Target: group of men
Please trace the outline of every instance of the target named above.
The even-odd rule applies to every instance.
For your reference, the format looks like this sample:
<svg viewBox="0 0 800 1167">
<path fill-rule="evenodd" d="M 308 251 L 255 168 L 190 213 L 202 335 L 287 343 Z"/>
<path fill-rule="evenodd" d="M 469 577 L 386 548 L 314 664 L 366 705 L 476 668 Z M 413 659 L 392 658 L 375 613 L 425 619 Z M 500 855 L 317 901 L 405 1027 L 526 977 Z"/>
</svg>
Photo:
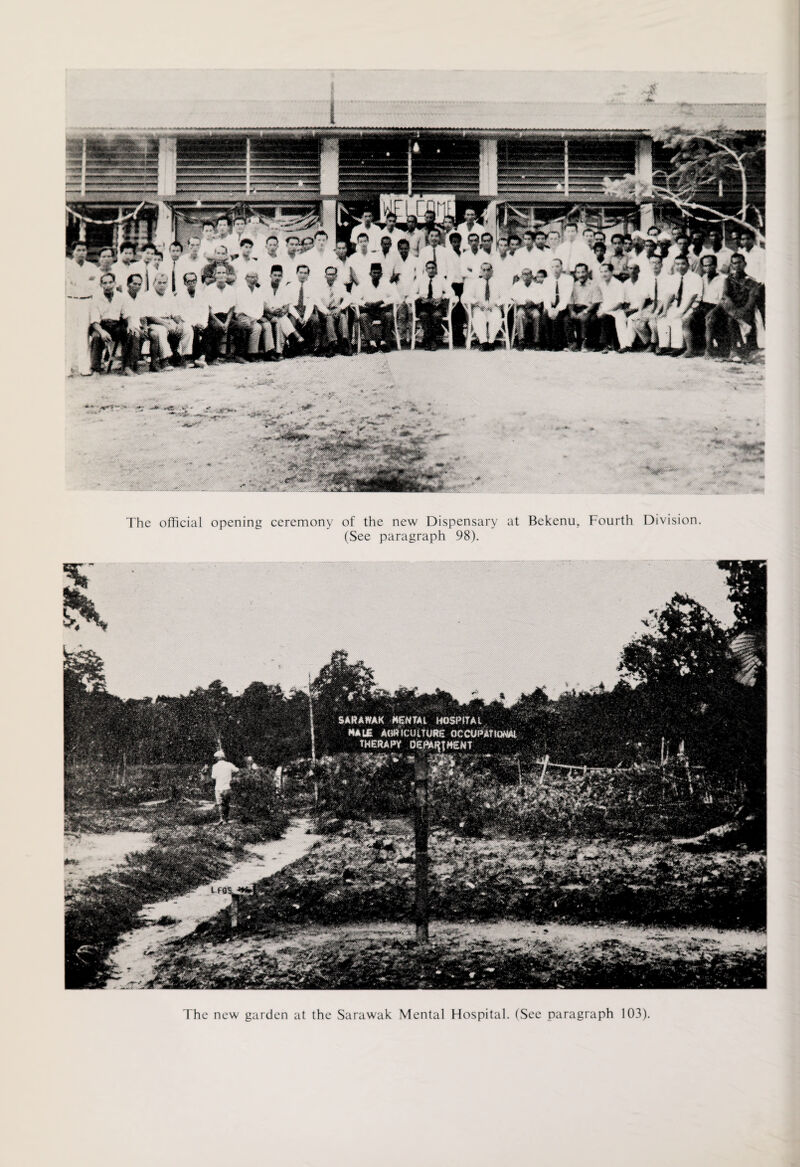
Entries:
<svg viewBox="0 0 800 1167">
<path fill-rule="evenodd" d="M 183 245 L 172 241 L 165 257 L 149 242 L 138 257 L 132 244 L 100 249 L 97 265 L 88 261 L 86 244 L 78 240 L 67 263 L 67 371 L 88 375 L 118 366 L 128 376 L 137 375 L 147 340 L 151 372 L 191 364 L 199 368 L 223 359 L 241 363 L 311 353 L 321 356 L 381 351 L 418 343 L 434 351 L 443 340 L 491 351 L 498 342 L 520 349 L 645 352 L 746 360 L 755 349 L 764 319 L 765 254 L 752 233 L 728 228 L 725 243 L 720 229 L 686 231 L 681 227 L 611 235 L 567 220 L 562 231 L 535 228 L 493 235 L 469 209 L 460 225 L 449 215 L 437 224 L 433 210 L 400 226 L 392 213 L 381 226 L 367 210 L 345 239 L 332 244 L 323 228 L 308 236 L 263 234 L 258 217 L 210 220 Z"/>
</svg>

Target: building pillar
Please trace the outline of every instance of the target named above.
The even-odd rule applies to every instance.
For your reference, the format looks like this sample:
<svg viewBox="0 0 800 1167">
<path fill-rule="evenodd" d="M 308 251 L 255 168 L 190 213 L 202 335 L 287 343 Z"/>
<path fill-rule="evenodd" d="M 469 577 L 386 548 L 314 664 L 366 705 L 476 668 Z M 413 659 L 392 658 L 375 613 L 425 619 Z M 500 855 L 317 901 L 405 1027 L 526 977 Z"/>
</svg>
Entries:
<svg viewBox="0 0 800 1167">
<path fill-rule="evenodd" d="M 485 225 L 492 233 L 496 239 L 497 233 L 498 153 L 496 139 L 480 139 L 479 168 L 479 192 L 481 196 L 491 199 L 483 217 Z"/>
<path fill-rule="evenodd" d="M 653 174 L 652 138 L 641 138 L 636 141 L 635 175 L 638 182 L 648 187 L 652 187 Z M 649 201 L 640 205 L 640 229 L 646 231 L 654 222 L 654 205 Z"/>
<path fill-rule="evenodd" d="M 335 243 L 337 230 L 337 206 L 339 190 L 339 138 L 323 138 L 321 142 L 320 163 L 321 222 L 331 241 Z"/>
<path fill-rule="evenodd" d="M 174 216 L 171 206 L 163 201 L 165 196 L 174 196 L 176 192 L 177 164 L 176 138 L 172 137 L 160 137 L 158 153 L 158 213 L 155 234 L 156 245 L 166 253 L 168 245 L 174 238 Z"/>
</svg>

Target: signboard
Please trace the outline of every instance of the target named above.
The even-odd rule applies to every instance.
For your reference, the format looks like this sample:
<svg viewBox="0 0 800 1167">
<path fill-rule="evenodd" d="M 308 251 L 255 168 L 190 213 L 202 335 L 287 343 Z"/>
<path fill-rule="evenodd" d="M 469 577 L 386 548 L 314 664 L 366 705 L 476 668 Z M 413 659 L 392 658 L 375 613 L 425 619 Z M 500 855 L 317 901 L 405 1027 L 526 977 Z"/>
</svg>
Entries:
<svg viewBox="0 0 800 1167">
<path fill-rule="evenodd" d="M 516 753 L 520 746 L 516 728 L 485 725 L 481 716 L 468 713 L 423 715 L 380 712 L 338 714 L 333 741 L 329 744 L 334 751 L 369 752 L 378 754 L 405 753 L 420 756 L 428 754 L 455 754 L 460 756 Z"/>
<path fill-rule="evenodd" d="M 416 215 L 419 221 L 423 220 L 426 211 L 432 209 L 435 213 L 435 221 L 439 224 L 447 213 L 455 218 L 456 213 L 455 204 L 455 196 L 446 194 L 422 195 L 394 194 L 380 194 L 380 221 L 385 222 L 387 213 L 395 213 L 400 222 L 405 223 L 409 213 Z"/>
</svg>

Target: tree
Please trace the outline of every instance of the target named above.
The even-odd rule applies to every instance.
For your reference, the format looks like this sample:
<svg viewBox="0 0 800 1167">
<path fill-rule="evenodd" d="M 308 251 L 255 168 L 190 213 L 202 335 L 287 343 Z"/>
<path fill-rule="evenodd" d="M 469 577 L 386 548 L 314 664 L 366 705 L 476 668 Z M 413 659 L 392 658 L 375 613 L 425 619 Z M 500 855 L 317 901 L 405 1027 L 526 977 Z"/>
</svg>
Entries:
<svg viewBox="0 0 800 1167">
<path fill-rule="evenodd" d="M 720 126 L 703 129 L 675 126 L 660 129 L 653 136 L 672 152 L 668 169 L 654 170 L 652 182 L 646 183 L 630 173 L 618 180 L 604 179 L 605 190 L 611 197 L 626 201 L 667 203 L 679 210 L 682 216 L 711 223 L 730 223 L 753 232 L 759 241 L 763 242 L 763 218 L 760 207 L 751 199 L 754 186 L 762 187 L 765 171 L 766 137 L 764 133 L 737 133 Z M 736 192 L 736 210 L 730 210 L 718 204 L 717 199 L 721 187 Z"/>
<path fill-rule="evenodd" d="M 81 570 L 82 564 L 64 564 L 65 582 L 63 588 L 63 619 L 64 627 L 73 630 L 79 630 L 82 624 L 95 624 L 103 630 L 107 630 L 107 624 L 101 619 L 93 602 L 87 593 L 89 579 Z"/>
</svg>

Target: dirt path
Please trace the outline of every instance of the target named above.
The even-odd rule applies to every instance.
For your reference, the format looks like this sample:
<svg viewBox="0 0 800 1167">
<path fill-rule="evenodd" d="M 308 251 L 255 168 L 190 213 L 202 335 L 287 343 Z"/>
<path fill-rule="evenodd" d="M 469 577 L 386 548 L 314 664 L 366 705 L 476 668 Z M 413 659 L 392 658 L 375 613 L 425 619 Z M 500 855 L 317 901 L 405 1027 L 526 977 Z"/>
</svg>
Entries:
<svg viewBox="0 0 800 1167">
<path fill-rule="evenodd" d="M 181 896 L 146 906 L 139 914 L 144 925 L 122 937 L 110 954 L 108 979 L 104 987 L 114 989 L 134 989 L 150 987 L 153 979 L 155 965 L 167 944 L 192 932 L 200 922 L 214 915 L 230 902 L 229 896 L 212 892 L 210 885 L 205 884 Z M 248 858 L 234 867 L 216 882 L 214 886 L 244 886 L 265 878 L 300 858 L 317 842 L 320 836 L 308 834 L 309 820 L 299 818 L 288 828 L 283 839 L 269 841 L 248 848 Z"/>
<path fill-rule="evenodd" d="M 763 489 L 763 366 L 613 354 L 404 352 L 383 356 L 321 360 L 309 357 L 274 365 L 230 366 L 136 377 L 71 378 L 67 386 L 67 484 L 70 489 L 109 490 L 581 492 L 614 493 L 749 493 Z"/>
<path fill-rule="evenodd" d="M 140 831 L 120 831 L 109 833 L 99 833 L 83 832 L 78 835 L 65 834 L 65 887 L 68 894 L 88 878 L 105 873 L 123 865 L 128 854 L 145 851 L 152 846 L 153 839 L 151 833 Z"/>
</svg>

